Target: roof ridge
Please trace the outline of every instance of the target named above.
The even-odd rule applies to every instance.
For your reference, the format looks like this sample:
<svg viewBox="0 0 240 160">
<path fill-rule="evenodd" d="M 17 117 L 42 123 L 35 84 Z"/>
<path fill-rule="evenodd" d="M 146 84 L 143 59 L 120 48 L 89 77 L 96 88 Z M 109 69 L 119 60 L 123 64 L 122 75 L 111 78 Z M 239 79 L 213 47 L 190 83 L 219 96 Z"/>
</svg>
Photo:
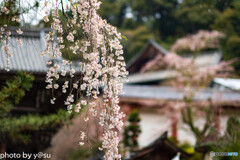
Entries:
<svg viewBox="0 0 240 160">
<path fill-rule="evenodd" d="M 132 58 L 130 60 L 128 63 L 126 68 L 128 69 L 140 56 L 141 58 L 141 56 L 150 45 L 154 46 L 156 49 L 164 54 L 167 54 L 169 51 L 164 48 L 154 40 L 152 39 L 148 39 L 147 45 L 145 45 L 145 47 Z"/>
</svg>

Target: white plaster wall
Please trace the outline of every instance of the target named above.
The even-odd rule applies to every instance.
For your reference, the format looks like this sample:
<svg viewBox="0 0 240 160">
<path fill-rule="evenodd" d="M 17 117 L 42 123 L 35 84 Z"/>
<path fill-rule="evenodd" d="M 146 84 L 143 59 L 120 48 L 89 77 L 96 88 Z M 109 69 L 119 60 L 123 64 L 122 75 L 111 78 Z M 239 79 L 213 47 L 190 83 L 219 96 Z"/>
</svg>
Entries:
<svg viewBox="0 0 240 160">
<path fill-rule="evenodd" d="M 166 130 L 170 131 L 171 129 L 171 121 L 168 117 L 163 115 L 156 112 L 139 111 L 141 120 L 140 124 L 142 132 L 139 137 L 139 146 L 142 147 L 146 146 L 162 135 Z"/>
<path fill-rule="evenodd" d="M 142 111 L 140 110 L 139 112 L 141 120 L 140 124 L 142 132 L 139 137 L 139 144 L 140 148 L 144 147 L 151 143 L 152 142 L 160 136 L 166 131 L 168 131 L 168 136 L 171 136 L 171 119 L 167 116 L 156 111 Z M 177 132 L 178 140 L 183 143 L 183 142 L 187 142 L 193 145 L 195 144 L 196 140 L 193 134 L 190 130 L 189 127 L 180 120 L 178 122 L 178 128 Z M 228 117 L 227 115 L 221 115 L 220 118 L 220 125 L 221 129 L 220 131 L 221 135 L 223 135 L 226 128 L 226 124 Z M 195 123 L 198 127 L 202 128 L 204 124 L 204 118 L 198 118 Z"/>
</svg>

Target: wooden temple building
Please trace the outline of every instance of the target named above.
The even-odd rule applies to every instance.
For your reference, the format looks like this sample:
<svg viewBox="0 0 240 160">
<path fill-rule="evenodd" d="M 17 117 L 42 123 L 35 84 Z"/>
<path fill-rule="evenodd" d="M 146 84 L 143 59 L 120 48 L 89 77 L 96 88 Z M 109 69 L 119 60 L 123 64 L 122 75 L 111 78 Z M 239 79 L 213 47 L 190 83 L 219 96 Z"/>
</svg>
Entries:
<svg viewBox="0 0 240 160">
<path fill-rule="evenodd" d="M 141 120 L 140 124 L 142 131 L 139 138 L 139 143 L 140 147 L 144 147 L 150 144 L 148 143 L 158 138 L 159 134 L 167 131 L 181 142 L 188 141 L 191 145 L 195 144 L 196 140 L 187 125 L 183 123 L 179 115 L 180 113 L 176 111 L 172 111 L 164 112 L 170 103 L 178 109 L 177 102 L 180 105 L 184 97 L 184 92 L 176 88 L 170 86 L 167 82 L 174 80 L 177 74 L 175 70 L 169 70 L 164 66 L 151 71 L 143 72 L 143 67 L 157 56 L 165 56 L 169 52 L 153 40 L 149 40 L 147 46 L 128 63 L 127 68 L 130 74 L 128 75 L 129 82 L 125 82 L 123 90 L 126 94 L 120 95 L 120 105 L 127 114 L 134 108 L 138 108 Z M 195 95 L 194 99 L 196 103 L 203 104 L 211 98 L 213 105 L 220 109 L 216 113 L 215 124 L 218 128 L 220 134 L 223 134 L 226 127 L 226 122 L 230 114 L 231 115 L 238 115 L 240 111 L 240 92 L 232 89 L 219 89 L 219 87 L 210 88 L 210 86 L 206 86 L 205 88 L 198 91 Z M 195 61 L 196 65 L 199 67 L 214 65 L 218 64 L 222 59 L 222 53 L 219 51 L 211 51 L 211 52 L 198 55 Z M 199 117 L 196 122 L 201 127 L 204 123 L 204 118 Z M 184 57 L 188 59 L 193 57 Z"/>
</svg>

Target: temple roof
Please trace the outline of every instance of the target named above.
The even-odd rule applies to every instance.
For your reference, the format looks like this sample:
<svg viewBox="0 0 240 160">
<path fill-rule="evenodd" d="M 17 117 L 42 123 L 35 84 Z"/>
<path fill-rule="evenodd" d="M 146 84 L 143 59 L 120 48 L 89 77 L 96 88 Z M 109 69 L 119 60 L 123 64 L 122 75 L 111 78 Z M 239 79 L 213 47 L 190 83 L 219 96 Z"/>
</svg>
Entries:
<svg viewBox="0 0 240 160">
<path fill-rule="evenodd" d="M 163 56 L 169 53 L 169 51 L 165 49 L 156 42 L 153 40 L 149 40 L 148 43 L 144 49 L 134 57 L 130 61 L 127 66 L 127 69 L 130 73 L 128 77 L 129 81 L 124 83 L 143 83 L 155 81 L 163 80 L 176 77 L 177 76 L 177 72 L 171 70 L 167 70 L 164 66 L 158 70 L 154 71 L 142 72 L 142 68 L 150 61 L 154 59 L 155 57 L 159 55 L 163 55 Z M 215 51 L 205 52 L 200 53 L 194 60 L 195 64 L 199 67 L 203 67 L 207 66 L 216 65 L 221 61 L 222 57 L 222 52 L 218 50 Z M 193 55 L 187 55 L 182 57 L 188 59 L 193 59 Z"/>
<path fill-rule="evenodd" d="M 176 88 L 170 87 L 157 86 L 141 85 L 124 85 L 123 90 L 125 93 L 118 96 L 125 98 L 130 98 L 149 99 L 172 100 L 183 100 L 184 96 L 184 91 L 181 90 Z M 240 94 L 239 92 L 229 91 L 222 91 L 218 89 L 215 89 L 209 88 L 207 89 L 203 89 L 196 91 L 194 99 L 197 100 L 207 100 L 209 99 L 223 101 L 240 101 Z"/>
<path fill-rule="evenodd" d="M 131 73 L 135 73 L 140 71 L 141 67 L 145 65 L 146 63 L 154 58 L 155 58 L 155 56 L 159 54 L 163 54 L 163 55 L 168 53 L 168 51 L 161 46 L 156 42 L 154 40 L 150 39 L 147 44 L 145 48 L 130 60 L 130 61 L 127 65 L 127 70 Z"/>
<path fill-rule="evenodd" d="M 48 60 L 40 56 L 44 49 L 43 47 L 44 45 L 44 38 L 42 41 L 41 36 L 39 29 L 34 31 L 33 30 L 29 32 L 24 32 L 24 34 L 22 35 L 18 35 L 13 32 L 13 33 L 10 40 L 9 41 L 10 53 L 12 54 L 12 58 L 10 58 L 10 61 L 9 68 L 11 71 L 15 71 L 19 70 L 37 72 L 46 72 L 48 69 L 46 63 L 47 61 Z M 6 55 L 4 49 L 4 45 L 2 45 L 0 49 L 0 70 L 5 70 L 6 64 Z M 22 47 L 18 45 L 17 40 L 19 38 L 21 38 L 23 45 Z"/>
<path fill-rule="evenodd" d="M 41 56 L 46 46 L 45 45 L 45 35 L 46 31 L 49 31 L 49 29 L 22 29 L 24 33 L 20 35 L 16 33 L 15 28 L 11 28 L 12 33 L 9 41 L 10 53 L 12 54 L 12 58 L 10 58 L 10 61 L 9 68 L 12 72 L 20 70 L 30 72 L 41 73 L 45 73 L 49 70 L 48 69 L 47 63 L 49 59 L 48 56 Z M 6 55 L 4 49 L 4 45 L 3 45 L 1 46 L 0 47 L 0 72 L 7 72 L 5 71 L 6 63 Z M 59 57 L 53 61 L 56 63 L 60 65 L 60 69 L 62 69 L 63 68 L 62 63 L 63 57 Z M 72 67 L 76 69 L 77 72 L 77 66 L 79 62 L 80 61 L 75 61 L 74 63 L 73 61 Z M 17 40 L 19 37 L 22 41 L 23 45 L 22 47 L 18 45 Z"/>
<path fill-rule="evenodd" d="M 168 141 L 167 132 L 164 132 L 162 135 L 149 145 L 146 147 L 140 150 L 133 153 L 132 154 L 130 158 L 132 160 L 154 159 L 158 159 L 160 158 L 164 160 L 169 159 L 171 159 L 178 154 L 180 154 L 181 160 L 182 158 L 187 159 L 191 157 L 191 154 L 189 154 L 185 152 L 174 144 L 174 143 L 169 140 Z"/>
</svg>

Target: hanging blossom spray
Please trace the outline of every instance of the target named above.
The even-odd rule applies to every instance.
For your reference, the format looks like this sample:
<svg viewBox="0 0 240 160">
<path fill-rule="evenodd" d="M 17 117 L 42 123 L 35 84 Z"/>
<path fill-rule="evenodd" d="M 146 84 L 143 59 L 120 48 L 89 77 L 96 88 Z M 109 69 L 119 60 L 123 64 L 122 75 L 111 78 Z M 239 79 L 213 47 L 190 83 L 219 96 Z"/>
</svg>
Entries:
<svg viewBox="0 0 240 160">
<path fill-rule="evenodd" d="M 118 133 L 121 129 L 123 125 L 122 119 L 125 115 L 120 110 L 118 94 L 123 92 L 122 89 L 123 85 L 121 79 L 126 77 L 128 73 L 125 68 L 126 65 L 123 56 L 123 51 L 121 43 L 120 45 L 121 34 L 117 32 L 117 29 L 109 24 L 98 15 L 97 11 L 102 3 L 97 0 L 69 0 L 64 6 L 62 1 L 56 0 L 55 3 L 48 1 L 44 3 L 45 15 L 42 19 L 46 22 L 50 22 L 48 15 L 50 10 L 52 15 L 51 29 L 46 35 L 46 48 L 42 54 L 42 56 L 48 56 L 50 60 L 46 63 L 49 65 L 49 70 L 46 75 L 47 89 L 52 89 L 53 97 L 50 102 L 54 104 L 56 99 L 54 95 L 54 90 L 61 87 L 63 93 L 69 93 L 65 102 L 68 112 L 80 112 L 82 106 L 87 106 L 89 114 L 84 117 L 84 121 L 88 122 L 90 114 L 95 117 L 99 117 L 99 125 L 103 127 L 102 145 L 99 149 L 105 151 L 105 159 L 110 160 L 117 159 L 121 159 L 121 155 L 118 152 L 118 148 L 119 140 Z M 55 63 L 55 60 L 62 56 L 62 51 L 68 47 L 68 51 L 81 57 L 81 62 L 74 68 L 71 60 L 62 60 L 62 65 Z M 96 109 L 97 104 L 96 102 L 99 97 L 100 91 L 100 87 L 102 88 L 103 106 L 101 110 Z M 81 130 L 79 145 L 84 145 L 84 140 L 87 136 L 85 132 Z M 5 49 L 7 57 L 11 57 L 8 44 L 6 43 Z M 64 84 L 61 86 L 57 82 L 62 76 L 65 80 Z M 5 12 L 9 9 L 1 7 L 2 11 Z M 61 15 L 64 16 L 65 20 L 63 23 Z M 65 12 L 71 12 L 71 16 Z M 19 34 L 23 32 L 18 29 Z M 80 72 L 80 76 L 76 74 Z M 73 93 L 77 91 L 77 95 Z"/>
</svg>

